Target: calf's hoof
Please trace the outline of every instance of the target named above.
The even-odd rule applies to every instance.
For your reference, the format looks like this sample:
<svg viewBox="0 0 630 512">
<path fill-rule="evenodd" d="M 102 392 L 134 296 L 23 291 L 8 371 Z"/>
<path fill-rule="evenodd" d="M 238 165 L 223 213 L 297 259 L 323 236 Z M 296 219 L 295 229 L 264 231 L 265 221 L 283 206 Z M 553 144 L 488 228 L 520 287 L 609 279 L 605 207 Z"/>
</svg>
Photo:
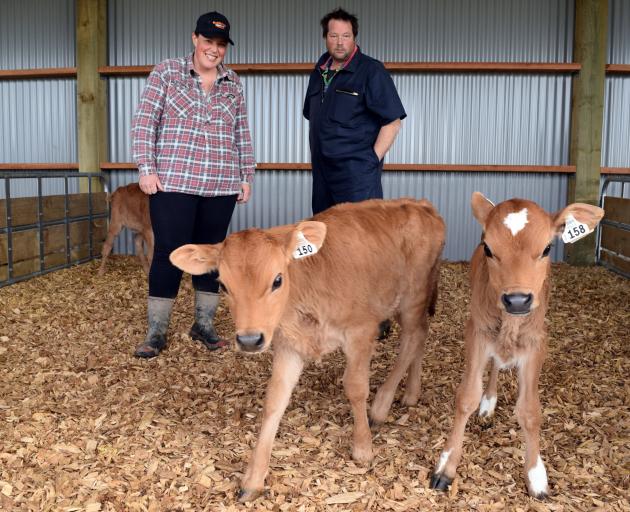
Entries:
<svg viewBox="0 0 630 512">
<path fill-rule="evenodd" d="M 370 445 L 366 448 L 353 447 L 352 454 L 353 459 L 358 462 L 362 463 L 366 463 L 370 462 L 373 458 L 373 453 L 372 448 Z"/>
<path fill-rule="evenodd" d="M 418 395 L 412 394 L 408 395 L 406 394 L 401 398 L 401 403 L 403 406 L 412 407 L 416 406 L 418 404 L 420 397 L 418 393 Z"/>
<path fill-rule="evenodd" d="M 377 420 L 373 419 L 370 415 L 370 417 L 368 417 L 368 424 L 371 430 L 377 430 L 382 426 L 383 422 L 379 420 Z"/>
<path fill-rule="evenodd" d="M 494 416 L 485 415 L 483 416 L 478 416 L 477 422 L 482 430 L 486 430 L 491 428 L 494 424 Z"/>
<path fill-rule="evenodd" d="M 543 491 L 544 492 L 535 493 L 528 489 L 528 492 L 531 497 L 538 500 L 542 501 L 547 500 L 548 496 L 547 492 Z"/>
<path fill-rule="evenodd" d="M 443 491 L 447 491 L 453 480 L 453 479 L 448 477 L 444 474 L 434 473 L 431 477 L 430 484 L 430 488 Z"/>
<path fill-rule="evenodd" d="M 242 503 L 249 502 L 253 501 L 261 495 L 262 495 L 263 491 L 262 489 L 248 489 L 242 488 L 238 491 L 237 498 L 238 502 Z"/>
</svg>

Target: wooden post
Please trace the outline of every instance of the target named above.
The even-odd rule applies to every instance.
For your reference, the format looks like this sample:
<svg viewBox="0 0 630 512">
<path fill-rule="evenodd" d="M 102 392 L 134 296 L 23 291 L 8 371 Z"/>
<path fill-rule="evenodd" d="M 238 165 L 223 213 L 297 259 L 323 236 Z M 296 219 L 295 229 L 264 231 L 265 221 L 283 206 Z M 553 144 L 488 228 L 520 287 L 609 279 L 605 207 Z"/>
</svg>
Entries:
<svg viewBox="0 0 630 512">
<path fill-rule="evenodd" d="M 575 7 L 574 61 L 581 64 L 581 70 L 573 82 L 571 120 L 570 164 L 577 166 L 575 176 L 569 180 L 568 195 L 568 202 L 581 202 L 597 205 L 599 200 L 603 115 L 608 14 L 608 0 L 576 0 Z M 567 262 L 576 265 L 586 265 L 595 263 L 596 236 L 589 236 L 573 244 L 566 244 L 565 255 Z"/>
<path fill-rule="evenodd" d="M 100 161 L 108 161 L 107 148 L 108 131 L 107 126 L 107 93 L 106 82 L 100 78 L 98 67 L 107 65 L 107 0 L 76 0 L 76 47 L 77 81 L 78 153 L 79 171 L 84 172 L 100 172 Z M 88 189 L 87 180 L 81 180 L 81 191 L 85 193 Z M 98 191 L 103 189 L 97 181 L 92 181 L 93 190 Z"/>
</svg>

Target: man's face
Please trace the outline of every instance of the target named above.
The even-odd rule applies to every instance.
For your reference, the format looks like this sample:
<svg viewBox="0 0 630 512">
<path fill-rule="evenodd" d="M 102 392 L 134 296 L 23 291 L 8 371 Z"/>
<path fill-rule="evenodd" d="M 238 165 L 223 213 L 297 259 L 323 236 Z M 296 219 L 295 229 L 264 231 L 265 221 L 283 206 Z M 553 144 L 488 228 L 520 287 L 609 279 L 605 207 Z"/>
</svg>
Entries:
<svg viewBox="0 0 630 512">
<path fill-rule="evenodd" d="M 328 23 L 328 33 L 326 39 L 326 46 L 329 53 L 335 62 L 342 63 L 351 55 L 355 48 L 356 44 L 354 37 L 351 23 L 346 21 L 333 19 Z"/>
<path fill-rule="evenodd" d="M 227 41 L 220 38 L 207 38 L 202 35 L 197 36 L 193 33 L 192 38 L 193 44 L 195 48 L 194 53 L 194 62 L 197 71 L 201 73 L 209 71 L 217 67 L 223 61 L 227 47 Z"/>
</svg>

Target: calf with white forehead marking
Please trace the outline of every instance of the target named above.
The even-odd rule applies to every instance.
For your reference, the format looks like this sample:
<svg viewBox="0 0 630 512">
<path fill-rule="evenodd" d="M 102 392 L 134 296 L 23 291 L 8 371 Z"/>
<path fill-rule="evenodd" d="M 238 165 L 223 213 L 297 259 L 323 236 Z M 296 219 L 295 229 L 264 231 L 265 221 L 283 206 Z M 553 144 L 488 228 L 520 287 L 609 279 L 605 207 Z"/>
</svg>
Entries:
<svg viewBox="0 0 630 512">
<path fill-rule="evenodd" d="M 511 199 L 496 206 L 476 191 L 472 197 L 472 211 L 483 230 L 482 240 L 471 258 L 471 310 L 465 332 L 466 365 L 463 378 L 457 392 L 455 417 L 452 430 L 437 464 L 430 483 L 431 488 L 446 490 L 455 477 L 462 450 L 463 438 L 467 420 L 478 406 L 481 417 L 492 417 L 496 403 L 497 376 L 499 369 L 516 366 L 519 380 L 519 394 L 516 406 L 516 414 L 525 438 L 525 477 L 529 494 L 537 498 L 544 498 L 548 492 L 547 475 L 539 450 L 539 433 L 541 418 L 538 385 L 541 368 L 547 349 L 547 337 L 545 321 L 549 295 L 550 253 L 552 240 L 570 226 L 583 234 L 593 230 L 605 213 L 601 208 L 576 202 L 552 216 L 533 202 L 520 199 Z M 486 364 L 491 358 L 493 366 L 488 387 L 482 398 L 482 377 Z"/>
<path fill-rule="evenodd" d="M 394 367 L 376 395 L 369 414 L 371 423 L 378 424 L 386 420 L 396 390 L 403 376 L 408 372 L 406 388 L 402 401 L 405 405 L 415 405 L 420 397 L 421 368 L 429 315 L 433 313 L 436 299 L 440 257 L 445 238 L 445 223 L 428 201 L 402 199 L 393 201 L 373 200 L 336 206 L 315 216 L 312 220 L 265 230 L 252 229 L 232 234 L 221 244 L 206 246 L 183 246 L 171 254 L 171 262 L 185 271 L 195 274 L 217 269 L 235 325 L 237 348 L 252 353 L 266 351 L 273 343 L 273 371 L 268 386 L 260 435 L 242 483 L 239 499 L 248 502 L 261 492 L 268 469 L 272 446 L 280 421 L 305 363 L 341 347 L 346 357 L 344 386 L 354 417 L 352 457 L 362 463 L 372 459 L 372 441 L 366 405 L 369 392 L 369 368 L 375 339 L 382 321 L 393 316 L 401 325 L 400 351 Z"/>
</svg>

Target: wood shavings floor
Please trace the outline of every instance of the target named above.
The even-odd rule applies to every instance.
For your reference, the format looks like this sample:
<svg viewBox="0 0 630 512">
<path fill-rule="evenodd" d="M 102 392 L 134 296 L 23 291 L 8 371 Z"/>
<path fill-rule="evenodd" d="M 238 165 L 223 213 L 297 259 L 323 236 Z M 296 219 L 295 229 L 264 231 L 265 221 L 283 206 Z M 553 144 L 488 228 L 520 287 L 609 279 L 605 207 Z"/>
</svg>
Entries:
<svg viewBox="0 0 630 512">
<path fill-rule="evenodd" d="M 459 476 L 447 495 L 428 490 L 428 477 L 452 424 L 454 393 L 463 369 L 462 335 L 468 301 L 467 264 L 447 263 L 442 270 L 438 311 L 432 322 L 424 366 L 423 395 L 417 408 L 394 404 L 388 421 L 374 436 L 376 456 L 370 465 L 355 464 L 350 457 L 351 413 L 342 389 L 343 357 L 338 353 L 306 368 L 283 419 L 274 448 L 265 496 L 250 504 L 236 505 L 234 496 L 257 435 L 266 381 L 270 374 L 270 354 L 251 357 L 228 350 L 211 353 L 187 337 L 194 307 L 190 279 L 186 279 L 174 309 L 168 350 L 154 360 L 138 360 L 130 354 L 145 334 L 146 280 L 135 257 L 113 257 L 104 276 L 97 276 L 98 261 L 0 289 L 0 510 L 72 511 L 247 510 L 302 511 L 508 510 L 515 511 L 629 510 L 630 418 L 629 410 L 630 282 L 601 268 L 584 269 L 554 264 L 552 305 L 549 316 L 550 349 L 541 380 L 541 401 L 543 405 L 542 452 L 549 474 L 551 497 L 544 503 L 528 498 L 522 474 L 523 441 L 513 410 L 516 396 L 515 373 L 502 373 L 499 380 L 499 401 L 493 425 L 486 429 L 474 419 L 469 422 Z M 387 340 L 379 345 L 372 364 L 371 391 L 383 380 L 397 350 L 397 328 Z M 217 328 L 224 336 L 233 333 L 229 313 L 221 306 Z"/>
</svg>

